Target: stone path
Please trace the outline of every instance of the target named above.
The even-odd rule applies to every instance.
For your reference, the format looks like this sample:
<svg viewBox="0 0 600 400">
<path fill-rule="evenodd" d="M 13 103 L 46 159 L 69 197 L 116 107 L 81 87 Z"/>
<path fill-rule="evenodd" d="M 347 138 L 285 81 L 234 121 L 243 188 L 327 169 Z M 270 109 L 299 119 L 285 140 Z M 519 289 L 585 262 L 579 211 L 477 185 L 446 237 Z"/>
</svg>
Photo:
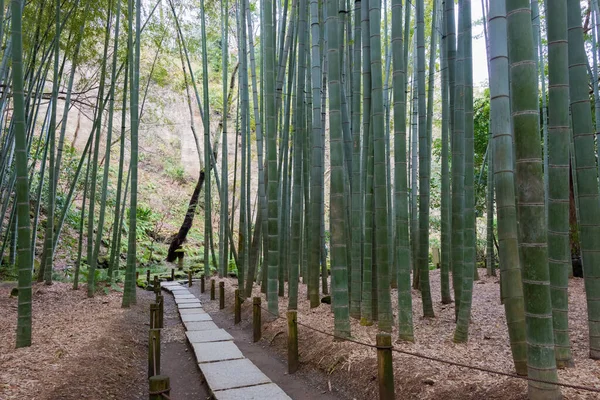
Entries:
<svg viewBox="0 0 600 400">
<path fill-rule="evenodd" d="M 274 400 L 292 400 L 289 396 L 278 386 L 271 381 L 264 373 L 249 360 L 245 358 L 233 341 L 233 337 L 215 324 L 209 314 L 204 311 L 200 302 L 187 288 L 176 282 L 162 282 L 160 287 L 173 294 L 182 321 L 185 327 L 187 339 L 192 346 L 200 369 L 215 399 L 220 400 L 261 400 L 265 399 Z"/>
</svg>

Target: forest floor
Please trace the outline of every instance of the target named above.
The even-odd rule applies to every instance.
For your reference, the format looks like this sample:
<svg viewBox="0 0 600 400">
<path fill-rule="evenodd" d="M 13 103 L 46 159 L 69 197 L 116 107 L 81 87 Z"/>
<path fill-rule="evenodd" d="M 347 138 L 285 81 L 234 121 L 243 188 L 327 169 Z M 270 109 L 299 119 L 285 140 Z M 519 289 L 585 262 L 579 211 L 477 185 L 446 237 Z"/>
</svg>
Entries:
<svg viewBox="0 0 600 400">
<path fill-rule="evenodd" d="M 441 305 L 439 271 L 431 271 L 431 288 L 436 318 L 422 319 L 422 304 L 419 293 L 413 290 L 413 311 L 415 343 L 395 341 L 394 346 L 402 350 L 508 373 L 514 372 L 503 307 L 500 303 L 499 277 L 485 277 L 485 270 L 480 269 L 481 279 L 474 284 L 472 316 L 468 344 L 456 344 L 452 341 L 454 330 L 454 304 Z M 333 318 L 330 305 L 324 304 L 312 310 L 306 298 L 306 286 L 301 284 L 299 290 L 298 318 L 299 330 L 300 373 L 309 374 L 317 370 L 326 381 L 325 391 L 335 393 L 341 398 L 347 397 L 359 400 L 372 399 L 377 390 L 376 353 L 374 349 L 349 342 L 338 342 L 305 326 L 333 333 Z M 488 399 L 527 400 L 527 386 L 525 381 L 444 364 L 393 352 L 396 396 L 403 399 L 438 399 L 443 400 Z M 575 367 L 559 371 L 559 382 L 600 388 L 600 362 L 589 359 L 587 316 L 583 279 L 576 278 L 569 281 L 569 318 L 572 348 Z M 283 361 L 287 356 L 287 323 L 285 319 L 288 298 L 280 298 L 279 307 L 281 318 L 275 318 L 263 310 L 263 340 L 256 345 L 278 353 Z M 376 325 L 369 327 L 361 326 L 358 321 L 352 320 L 352 337 L 359 341 L 374 344 L 377 331 Z M 233 292 L 237 287 L 237 279 L 225 279 L 226 295 L 226 309 L 221 312 L 233 320 Z M 562 388 L 564 399 L 597 399 L 597 393 Z M 252 301 L 245 301 L 242 306 L 242 320 L 251 327 Z M 395 319 L 397 316 L 397 291 L 392 289 L 392 303 Z M 253 296 L 260 296 L 260 287 L 255 286 Z M 205 306 L 212 304 L 217 309 L 217 302 L 204 302 Z M 397 337 L 397 326 L 391 337 Z M 263 295 L 263 308 L 267 304 Z"/>
<path fill-rule="evenodd" d="M 71 284 L 56 282 L 50 286 L 39 284 L 33 285 L 33 339 L 31 347 L 15 349 L 17 313 L 17 297 L 10 297 L 10 291 L 14 284 L 3 283 L 0 287 L 0 400 L 17 399 L 21 400 L 118 399 L 148 399 L 147 367 L 149 316 L 149 304 L 154 300 L 154 293 L 142 290 L 137 290 L 137 304 L 127 309 L 121 308 L 122 293 L 115 291 L 106 294 L 102 292 L 91 298 L 87 298 L 86 285 L 81 285 L 79 290 L 74 291 Z M 165 326 L 162 339 L 162 372 L 173 377 L 171 384 L 179 399 L 191 398 L 206 399 L 206 391 L 193 357 L 188 351 L 181 325 L 172 300 L 165 295 Z"/>
</svg>

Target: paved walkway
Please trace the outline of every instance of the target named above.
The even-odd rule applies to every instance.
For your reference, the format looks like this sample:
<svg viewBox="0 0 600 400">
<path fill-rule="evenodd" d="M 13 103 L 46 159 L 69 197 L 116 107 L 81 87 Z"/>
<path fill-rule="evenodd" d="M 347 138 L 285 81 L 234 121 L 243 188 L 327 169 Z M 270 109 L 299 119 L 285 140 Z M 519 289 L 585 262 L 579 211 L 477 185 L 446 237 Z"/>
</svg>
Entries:
<svg viewBox="0 0 600 400">
<path fill-rule="evenodd" d="M 162 282 L 160 287 L 173 294 L 182 321 L 186 329 L 187 339 L 192 346 L 200 369 L 215 399 L 220 400 L 261 400 L 265 399 L 274 400 L 292 400 L 285 392 L 274 383 L 249 360 L 245 358 L 233 341 L 233 337 L 215 324 L 209 314 L 205 312 L 198 298 L 191 294 L 187 288 L 176 282 Z"/>
</svg>

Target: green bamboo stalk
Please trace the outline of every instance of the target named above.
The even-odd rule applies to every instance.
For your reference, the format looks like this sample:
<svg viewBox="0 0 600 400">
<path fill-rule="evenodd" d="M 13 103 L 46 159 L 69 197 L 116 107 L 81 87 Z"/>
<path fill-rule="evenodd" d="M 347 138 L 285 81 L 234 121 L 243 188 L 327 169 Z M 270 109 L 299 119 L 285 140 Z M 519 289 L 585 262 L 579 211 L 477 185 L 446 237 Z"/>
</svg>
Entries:
<svg viewBox="0 0 600 400">
<path fill-rule="evenodd" d="M 373 300 L 374 289 L 372 284 L 373 280 L 373 231 L 373 180 L 372 137 L 370 128 L 371 112 L 371 81 L 370 48 L 369 0 L 361 0 L 361 34 L 363 50 L 362 70 L 363 84 L 363 154 L 362 170 L 365 182 L 363 186 L 364 200 L 364 236 L 362 248 L 363 260 L 361 307 L 361 325 L 372 325 L 375 316 L 373 312 Z"/>
<path fill-rule="evenodd" d="M 275 70 L 274 47 L 274 39 L 275 20 L 273 12 L 274 5 L 272 0 L 264 0 L 263 5 L 263 11 L 261 25 L 264 29 L 264 75 L 263 79 L 265 112 L 265 131 L 267 138 L 267 160 L 268 172 L 267 185 L 268 189 L 267 198 L 268 203 L 267 256 L 267 267 L 268 275 L 267 294 L 268 308 L 271 313 L 278 315 L 278 263 L 279 259 L 278 232 L 278 216 L 277 201 L 279 185 L 277 173 L 277 147 L 276 114 L 274 75 Z"/>
<path fill-rule="evenodd" d="M 360 144 L 361 140 L 360 130 L 361 106 L 361 0 L 356 0 L 354 10 L 354 45 L 352 83 L 352 124 L 353 146 L 353 160 L 352 167 L 353 171 L 352 184 L 352 195 L 351 204 L 352 210 L 351 221 L 352 237 L 351 292 L 350 313 L 353 318 L 360 319 L 361 314 L 360 307 L 361 300 L 362 274 L 361 246 L 362 238 L 363 208 L 363 198 L 361 189 L 364 184 L 361 174 Z"/>
<path fill-rule="evenodd" d="M 115 198 L 115 206 L 113 224 L 113 232 L 111 243 L 110 255 L 108 271 L 108 281 L 112 281 L 114 272 L 119 270 L 120 256 L 120 249 L 117 245 L 120 240 L 121 234 L 119 227 L 119 217 L 125 205 L 125 197 L 121 197 L 124 165 L 125 149 L 125 134 L 126 124 L 127 102 L 127 95 L 129 72 L 129 64 L 127 59 L 125 66 L 125 72 L 123 88 L 122 110 L 121 117 L 121 130 L 119 164 L 117 178 L 117 190 Z"/>
<path fill-rule="evenodd" d="M 460 4 L 463 23 L 461 27 L 463 31 L 464 45 L 464 106 L 465 110 L 464 123 L 464 161 L 465 165 L 464 178 L 464 231 L 463 276 L 460 305 L 454 338 L 454 342 L 466 342 L 468 338 L 468 331 L 471 315 L 473 283 L 476 266 L 476 242 L 476 227 L 474 189 L 474 167 L 473 163 L 474 151 L 473 91 L 472 51 L 471 0 L 463 0 Z"/>
<path fill-rule="evenodd" d="M 545 221 L 544 195 L 541 146 L 539 135 L 539 109 L 537 91 L 537 79 L 530 8 L 528 0 L 506 0 L 509 62 L 510 63 L 511 107 L 516 153 L 516 172 L 517 208 L 519 219 L 519 236 L 520 254 L 523 265 L 522 275 L 527 333 L 527 345 L 528 377 L 550 381 L 557 381 L 552 324 L 552 311 L 547 251 L 547 231 Z M 560 391 L 557 386 L 530 381 L 528 386 L 530 399 L 542 399 L 561 398 Z"/>
<path fill-rule="evenodd" d="M 106 143 L 104 170 L 102 185 L 102 190 L 100 203 L 99 218 L 96 237 L 92 259 L 97 260 L 99 255 L 103 232 L 108 188 L 108 183 L 110 163 L 110 155 L 112 139 L 113 120 L 114 108 L 114 100 L 116 81 L 117 68 L 118 40 L 120 25 L 121 3 L 117 2 L 116 18 L 115 25 L 115 37 L 113 51 L 111 78 L 111 83 L 109 89 L 109 110 Z M 88 292 L 91 287 L 88 284 Z M 111 278 L 109 273 L 109 281 Z"/>
<path fill-rule="evenodd" d="M 454 104 L 454 112 L 452 140 L 452 219 L 451 223 L 452 233 L 452 261 L 453 283 L 455 302 L 455 314 L 457 319 L 462 298 L 464 254 L 464 151 L 464 131 L 465 127 L 464 106 L 465 97 L 464 88 L 464 33 L 462 27 L 462 18 L 459 12 L 458 33 L 458 39 L 454 75 L 454 99 L 450 98 L 451 104 Z M 452 9 L 452 19 L 454 19 L 454 9 Z"/>
<path fill-rule="evenodd" d="M 449 61 L 449 53 L 450 41 L 454 40 L 454 36 L 450 37 L 449 32 L 448 19 L 448 14 L 445 9 L 442 10 L 443 16 L 443 26 L 441 30 L 440 52 L 442 79 L 441 83 L 442 109 L 442 126 L 441 139 L 442 143 L 441 164 L 441 173 L 442 177 L 441 190 L 441 282 L 441 295 L 443 304 L 450 304 L 452 300 L 450 292 L 449 275 L 451 260 L 450 204 L 449 150 L 450 109 L 449 98 L 450 84 Z"/>
<path fill-rule="evenodd" d="M 347 254 L 346 230 L 348 226 L 347 215 L 343 199 L 345 188 L 344 138 L 342 124 L 341 97 L 342 93 L 340 77 L 341 65 L 340 54 L 338 8 L 338 0 L 327 0 L 327 12 L 326 29 L 328 37 L 327 45 L 328 51 L 329 104 L 331 172 L 330 208 L 331 252 L 331 261 L 334 322 L 334 335 L 341 337 L 350 337 L 348 285 Z"/>
<path fill-rule="evenodd" d="M 27 173 L 27 156 L 25 126 L 25 111 L 23 87 L 22 14 L 22 2 L 18 0 L 11 0 L 11 27 L 13 86 L 13 113 L 15 136 L 15 162 L 17 175 L 16 188 L 16 202 L 18 221 L 18 293 L 16 348 L 31 346 L 32 317 L 31 315 L 32 303 L 31 276 L 32 264 L 30 243 L 31 237 L 29 213 L 29 189 Z"/>
<path fill-rule="evenodd" d="M 570 95 L 572 118 L 573 136 L 576 165 L 576 178 L 580 216 L 579 223 L 582 257 L 584 268 L 584 278 L 587 302 L 590 348 L 590 359 L 600 359 L 600 298 L 598 294 L 600 290 L 600 243 L 597 239 L 600 235 L 600 203 L 594 147 L 594 133 L 589 96 L 588 76 L 586 72 L 587 56 L 585 51 L 580 9 L 579 3 L 568 0 L 568 52 Z"/>
<path fill-rule="evenodd" d="M 491 131 L 493 135 L 493 156 L 494 180 L 497 196 L 499 259 L 501 287 L 512 353 L 516 372 L 520 375 L 527 375 L 527 355 L 523 290 L 518 244 L 518 235 L 517 214 L 515 200 L 514 169 L 513 135 L 510 118 L 509 73 L 506 16 L 506 3 L 502 2 L 491 2 L 489 11 L 490 65 L 490 78 L 499 83 L 490 87 L 490 106 Z"/>
<path fill-rule="evenodd" d="M 138 180 L 138 140 L 139 118 L 139 77 L 140 55 L 140 26 L 141 2 L 134 0 L 129 0 L 128 14 L 129 18 L 128 41 L 128 54 L 130 69 L 130 110 L 131 132 L 131 148 L 130 165 L 131 195 L 130 202 L 127 262 L 124 292 L 122 306 L 127 307 L 137 302 L 136 295 L 135 273 L 136 265 L 136 251 L 137 241 L 136 232 L 137 222 L 136 218 L 137 202 Z M 134 30 L 133 19 L 133 10 L 135 4 L 135 12 L 136 21 L 135 26 L 135 47 L 133 41 L 133 34 Z"/>
<path fill-rule="evenodd" d="M 92 159 L 92 165 L 90 189 L 90 201 L 88 218 L 87 247 L 87 262 L 89 266 L 87 288 L 87 293 L 88 297 L 93 297 L 95 292 L 95 273 L 98 260 L 94 258 L 94 247 L 93 243 L 94 237 L 94 225 L 97 184 L 96 186 L 101 133 L 102 131 L 102 120 L 105 104 L 104 95 L 109 43 L 112 30 L 112 0 L 110 0 L 105 32 L 104 46 L 99 89 L 98 94 L 96 110 L 95 138 Z"/>
<path fill-rule="evenodd" d="M 410 263 L 408 223 L 407 157 L 406 140 L 406 107 L 404 89 L 406 76 L 403 49 L 402 24 L 402 0 L 392 0 L 392 34 L 393 76 L 394 152 L 394 186 L 395 190 L 394 197 L 395 205 L 394 209 L 395 215 L 395 242 L 396 252 L 394 260 L 397 272 L 398 294 L 398 312 L 399 336 L 400 340 L 414 341 L 412 318 L 412 302 L 410 272 Z"/>
<path fill-rule="evenodd" d="M 418 244 L 419 248 L 417 261 L 419 276 L 419 282 L 421 291 L 423 307 L 423 313 L 425 317 L 434 317 L 429 282 L 429 200 L 430 183 L 429 181 L 430 159 L 429 155 L 430 141 L 428 138 L 426 122 L 425 72 L 424 5 L 423 0 L 417 0 L 416 6 L 417 24 L 417 59 L 418 71 L 417 76 L 418 80 L 419 140 L 419 235 Z"/>
<path fill-rule="evenodd" d="M 228 125 L 228 106 L 227 102 L 228 84 L 228 55 L 229 47 L 226 45 L 222 47 L 222 80 L 223 102 L 221 168 L 222 177 L 220 211 L 221 211 L 220 222 L 219 253 L 220 269 L 222 274 L 226 275 L 228 271 L 229 252 L 227 247 L 228 213 L 228 149 L 227 145 Z M 245 225 L 240 224 L 240 244 L 243 245 L 239 247 L 241 258 L 237 274 L 239 287 L 243 287 L 244 273 L 246 269 L 244 263 L 245 262 L 246 238 L 244 235 L 246 229 Z M 222 33 L 222 43 L 228 44 L 229 14 L 229 2 L 226 0 L 221 3 Z M 240 222 L 246 223 L 246 219 L 240 216 Z M 245 146 L 245 135 L 242 136 L 243 141 L 242 146 Z M 241 207 L 240 212 L 245 211 L 245 207 Z M 246 192 L 242 190 L 242 196 Z"/>
<path fill-rule="evenodd" d="M 569 197 L 570 193 L 569 182 L 569 147 L 570 143 L 569 114 L 569 79 L 567 17 L 567 6 L 565 1 L 545 0 L 546 8 L 548 44 L 549 92 L 548 161 L 549 166 L 548 175 L 548 204 L 548 252 L 550 276 L 555 352 L 557 367 L 562 368 L 573 365 L 570 347 L 568 325 L 568 286 L 569 268 L 571 268 L 569 235 Z"/>
<path fill-rule="evenodd" d="M 56 119 L 58 95 L 59 75 L 59 47 L 61 30 L 60 29 L 60 1 L 57 0 L 55 10 L 55 25 L 54 56 L 53 84 L 52 88 L 51 111 L 49 130 L 49 142 L 48 146 L 49 154 L 49 188 L 47 208 L 46 235 L 45 234 L 46 251 L 43 255 L 45 258 L 44 280 L 46 285 L 52 284 L 53 260 L 53 254 L 54 252 L 52 247 L 53 241 L 55 217 L 55 209 L 56 187 L 57 180 L 55 167 L 56 127 Z M 41 275 L 38 280 L 42 279 Z"/>
</svg>

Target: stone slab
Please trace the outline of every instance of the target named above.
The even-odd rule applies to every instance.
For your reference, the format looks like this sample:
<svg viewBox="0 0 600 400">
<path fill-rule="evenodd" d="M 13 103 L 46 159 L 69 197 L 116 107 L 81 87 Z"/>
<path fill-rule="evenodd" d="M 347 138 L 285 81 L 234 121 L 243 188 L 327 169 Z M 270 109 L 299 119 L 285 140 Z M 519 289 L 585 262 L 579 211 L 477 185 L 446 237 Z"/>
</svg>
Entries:
<svg viewBox="0 0 600 400">
<path fill-rule="evenodd" d="M 188 308 L 180 309 L 179 311 L 180 315 L 184 315 L 201 314 L 206 314 L 206 310 L 205 312 L 201 307 L 196 307 L 194 308 Z"/>
<path fill-rule="evenodd" d="M 201 304 L 198 300 L 198 302 L 179 304 L 178 303 L 178 307 L 181 311 L 181 309 L 191 309 L 201 307 Z"/>
<path fill-rule="evenodd" d="M 197 360 L 201 367 L 205 363 L 211 363 L 217 361 L 222 361 L 238 359 L 243 359 L 244 357 L 238 347 L 231 341 L 225 341 L 222 342 L 192 343 Z M 227 375 L 229 380 L 236 382 L 240 379 L 240 374 L 237 369 L 230 368 L 224 365 L 216 368 L 225 368 L 219 373 Z M 209 385 L 213 390 L 217 390 L 217 388 L 212 386 L 209 381 Z M 262 374 L 262 372 L 250 362 L 255 369 Z M 228 386 L 220 387 L 221 389 L 228 388 Z M 242 385 L 237 385 L 233 387 L 244 386 Z"/>
<path fill-rule="evenodd" d="M 164 282 L 161 282 L 161 286 L 163 287 L 180 286 L 181 286 L 178 282 L 168 281 Z"/>
<path fill-rule="evenodd" d="M 189 293 L 189 291 L 187 288 L 180 285 L 176 285 L 178 286 L 172 286 L 167 288 L 169 289 L 175 293 L 175 292 L 180 293 Z"/>
<path fill-rule="evenodd" d="M 223 329 L 218 329 L 214 330 L 194 331 L 187 331 L 186 335 L 189 341 L 192 343 L 217 342 L 233 340 L 233 337 Z"/>
<path fill-rule="evenodd" d="M 253 385 L 258 385 L 268 383 L 272 381 L 263 373 L 248 359 L 239 359 L 226 361 L 200 364 L 200 368 L 211 390 L 216 394 L 216 391 L 228 389 L 233 389 Z M 224 344 L 230 343 L 234 346 L 232 342 L 221 342 L 218 346 L 214 343 L 202 344 L 194 344 L 194 350 L 197 346 L 202 347 L 211 347 L 220 350 Z M 261 399 L 270 399 L 270 397 L 264 397 Z"/>
<path fill-rule="evenodd" d="M 185 298 L 183 299 L 179 298 L 175 298 L 175 303 L 179 305 L 179 304 L 196 303 L 200 303 L 200 301 L 199 300 L 195 298 L 191 299 Z"/>
<path fill-rule="evenodd" d="M 184 323 L 187 322 L 211 321 L 212 319 L 209 314 L 205 313 L 203 314 L 195 314 L 181 315 L 181 318 Z"/>
<path fill-rule="evenodd" d="M 177 299 L 196 299 L 196 298 L 193 294 L 189 293 L 181 293 L 181 294 L 177 291 L 173 294 L 176 300 Z"/>
<path fill-rule="evenodd" d="M 292 400 L 283 390 L 273 383 L 272 383 L 258 385 L 234 389 L 214 391 L 214 396 L 216 400 L 262 400 L 266 399 L 273 400 Z"/>
<path fill-rule="evenodd" d="M 217 325 L 214 322 L 210 321 L 201 321 L 197 322 L 185 322 L 184 324 L 188 332 L 196 331 L 215 330 L 219 329 Z"/>
</svg>

